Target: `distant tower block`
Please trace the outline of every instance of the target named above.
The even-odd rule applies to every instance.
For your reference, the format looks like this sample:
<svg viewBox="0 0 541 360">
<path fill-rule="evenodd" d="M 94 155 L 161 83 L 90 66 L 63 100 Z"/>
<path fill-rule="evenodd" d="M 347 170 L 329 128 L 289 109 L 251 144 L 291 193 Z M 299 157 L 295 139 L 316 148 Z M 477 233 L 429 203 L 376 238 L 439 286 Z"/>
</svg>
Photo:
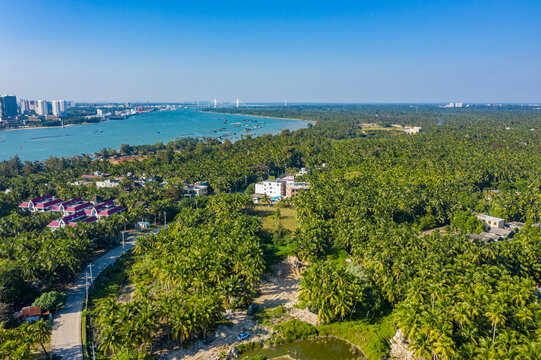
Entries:
<svg viewBox="0 0 541 360">
<path fill-rule="evenodd" d="M 237 97 L 236 102 L 236 108 L 239 108 L 239 100 Z"/>
<path fill-rule="evenodd" d="M 284 101 L 284 106 L 287 106 L 287 100 Z"/>
<path fill-rule="evenodd" d="M 215 98 L 213 103 L 213 107 L 216 108 L 217 108 L 217 99 Z"/>
</svg>

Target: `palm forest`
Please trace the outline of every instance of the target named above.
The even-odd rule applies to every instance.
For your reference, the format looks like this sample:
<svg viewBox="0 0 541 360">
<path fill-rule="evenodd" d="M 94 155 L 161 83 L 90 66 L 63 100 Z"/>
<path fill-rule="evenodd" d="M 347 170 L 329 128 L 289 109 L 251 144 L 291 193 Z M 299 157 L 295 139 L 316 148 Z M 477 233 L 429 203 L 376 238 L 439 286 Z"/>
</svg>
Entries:
<svg viewBox="0 0 541 360">
<path fill-rule="evenodd" d="M 84 315 L 87 339 L 86 350 L 100 359 L 153 359 L 163 353 L 165 343 L 183 348 L 209 337 L 225 320 L 226 311 L 245 310 L 258 296 L 262 280 L 285 256 L 294 257 L 302 268 L 296 307 L 310 311 L 318 319 L 311 333 L 340 337 L 354 343 L 368 359 L 391 358 L 392 339 L 399 333 L 413 358 L 436 359 L 540 359 L 541 344 L 541 109 L 531 106 L 473 106 L 448 109 L 433 105 L 303 105 L 253 108 L 212 109 L 219 112 L 298 119 L 312 122 L 304 129 L 257 137 L 246 136 L 235 142 L 206 138 L 101 150 L 93 156 L 51 158 L 42 162 L 22 161 L 16 157 L 0 163 L 0 358 L 19 359 L 46 357 L 51 327 L 47 323 L 19 324 L 11 314 L 51 293 L 62 294 L 90 260 L 120 243 L 123 231 L 131 232 L 139 221 L 168 226 L 155 234 L 137 237 L 135 248 L 99 277 Z M 56 217 L 49 213 L 31 213 L 17 207 L 23 201 L 48 194 L 64 198 L 112 198 L 129 211 L 106 221 L 49 231 L 46 225 Z M 310 184 L 310 189 L 274 205 L 253 203 L 254 183 L 296 173 L 303 167 L 309 170 L 300 179 Z M 474 214 L 483 214 L 504 219 L 514 234 L 494 241 L 480 239 L 484 224 Z M 95 171 L 126 177 L 118 187 L 74 186 L 69 183 Z M 210 195 L 184 199 L 184 182 L 208 181 Z M 279 222 L 283 213 L 294 213 L 294 223 L 271 228 L 264 224 L 271 218 Z M 151 176 L 156 180 L 135 188 L 127 174 L 137 177 Z M 421 127 L 419 133 L 407 134 L 404 127 Z M 111 160 L 130 155 L 135 160 L 118 162 Z M 263 206 L 269 218 L 257 215 Z"/>
</svg>

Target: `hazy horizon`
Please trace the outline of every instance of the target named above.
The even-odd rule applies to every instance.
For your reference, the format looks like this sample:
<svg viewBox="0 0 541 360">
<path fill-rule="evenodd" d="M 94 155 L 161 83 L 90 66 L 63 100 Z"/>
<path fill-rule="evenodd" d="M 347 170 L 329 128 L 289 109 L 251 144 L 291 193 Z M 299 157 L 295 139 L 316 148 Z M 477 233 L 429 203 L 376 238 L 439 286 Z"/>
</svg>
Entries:
<svg viewBox="0 0 541 360">
<path fill-rule="evenodd" d="M 57 1 L 53 3 L 40 1 L 0 2 L 0 44 L 4 55 L 0 59 L 0 92 L 27 99 L 64 99 L 79 102 L 187 102 L 219 100 L 232 103 L 237 97 L 245 103 L 287 103 L 437 104 L 450 102 L 524 104 L 541 102 L 541 23 L 537 20 L 541 10 L 540 1 L 455 1 L 454 2 L 394 1 L 332 2 L 276 2 L 261 4 L 243 1 L 202 3 L 165 1 L 158 4 L 147 1 Z"/>
</svg>

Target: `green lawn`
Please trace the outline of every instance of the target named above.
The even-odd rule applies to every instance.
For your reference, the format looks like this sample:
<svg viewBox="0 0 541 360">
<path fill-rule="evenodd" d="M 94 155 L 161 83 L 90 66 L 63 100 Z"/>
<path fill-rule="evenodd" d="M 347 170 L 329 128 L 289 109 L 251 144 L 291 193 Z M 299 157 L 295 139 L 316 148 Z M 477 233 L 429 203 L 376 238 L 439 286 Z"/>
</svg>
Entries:
<svg viewBox="0 0 541 360">
<path fill-rule="evenodd" d="M 278 228 L 280 225 L 294 233 L 298 226 L 296 210 L 293 208 L 288 208 L 284 207 L 280 208 L 280 218 L 278 219 L 274 217 L 276 210 L 279 206 L 271 206 L 259 205 L 250 210 L 251 215 L 257 216 L 261 218 L 263 223 L 263 229 L 272 232 Z"/>
</svg>

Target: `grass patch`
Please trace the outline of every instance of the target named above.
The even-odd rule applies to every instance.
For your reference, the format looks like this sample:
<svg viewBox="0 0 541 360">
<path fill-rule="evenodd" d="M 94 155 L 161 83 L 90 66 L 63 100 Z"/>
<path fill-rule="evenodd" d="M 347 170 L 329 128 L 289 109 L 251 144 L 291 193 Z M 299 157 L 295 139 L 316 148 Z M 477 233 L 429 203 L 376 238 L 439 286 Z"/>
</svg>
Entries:
<svg viewBox="0 0 541 360">
<path fill-rule="evenodd" d="M 295 254 L 295 244 L 291 243 L 286 245 L 281 246 L 277 246 L 272 243 L 265 243 L 261 246 L 263 246 L 264 258 L 267 269 L 269 272 L 272 266 L 272 265 L 280 263 L 283 260 L 289 255 L 294 256 Z"/>
<path fill-rule="evenodd" d="M 297 340 L 301 340 L 313 338 L 319 334 L 318 329 L 314 326 L 308 323 L 296 319 L 292 319 L 277 325 L 274 325 L 273 330 L 276 332 L 271 340 L 275 344 L 282 344 L 291 342 Z"/>
<path fill-rule="evenodd" d="M 118 295 L 123 285 L 127 282 L 128 278 L 127 269 L 133 264 L 133 259 L 130 252 L 127 253 L 118 258 L 115 263 L 104 270 L 97 278 L 94 283 L 94 285 L 89 294 L 89 306 L 93 301 L 111 296 L 115 296 Z"/>
<path fill-rule="evenodd" d="M 372 322 L 365 320 L 355 320 L 340 322 L 319 326 L 318 329 L 320 335 L 332 335 L 346 340 L 360 347 L 369 360 L 378 360 L 384 358 L 390 349 L 389 339 L 393 337 L 396 331 L 392 320 L 392 313 L 381 318 L 377 322 Z"/>
<path fill-rule="evenodd" d="M 261 349 L 263 345 L 262 344 L 261 342 L 247 342 L 249 343 L 245 343 L 237 345 L 236 344 L 236 349 L 241 353 L 253 350 Z"/>
<path fill-rule="evenodd" d="M 273 325 L 287 315 L 286 311 L 283 306 L 280 306 L 275 308 L 267 308 L 263 309 L 255 314 L 255 318 L 257 322 L 265 326 Z"/>
<path fill-rule="evenodd" d="M 250 210 L 250 214 L 262 218 L 262 223 L 263 229 L 271 232 L 276 230 L 280 225 L 294 233 L 298 226 L 296 210 L 292 207 L 288 208 L 284 207 L 280 207 L 280 218 L 274 218 L 275 213 L 278 206 L 271 206 L 259 205 Z"/>
</svg>

